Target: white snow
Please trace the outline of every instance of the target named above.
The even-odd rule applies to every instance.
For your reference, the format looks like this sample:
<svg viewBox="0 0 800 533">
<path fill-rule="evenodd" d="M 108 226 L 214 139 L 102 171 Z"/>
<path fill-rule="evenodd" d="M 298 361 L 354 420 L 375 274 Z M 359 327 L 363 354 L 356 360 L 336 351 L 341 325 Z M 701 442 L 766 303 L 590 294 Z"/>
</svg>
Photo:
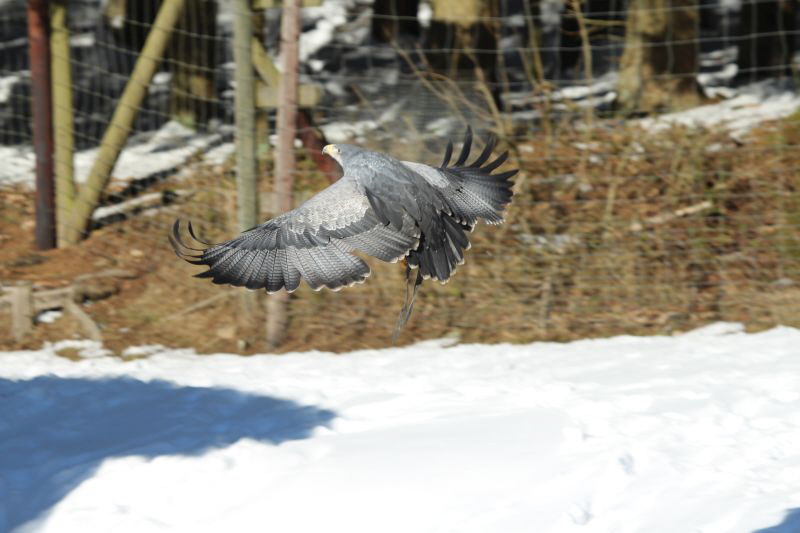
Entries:
<svg viewBox="0 0 800 533">
<path fill-rule="evenodd" d="M 314 352 L 275 356 L 200 355 L 153 345 L 127 351 L 128 362 L 111 356 L 97 343 L 74 341 L 45 346 L 41 350 L 0 353 L 0 530 L 49 532 L 276 531 L 283 532 L 442 532 L 791 533 L 800 527 L 800 330 L 783 327 L 748 335 L 740 325 L 722 323 L 677 336 L 612 338 L 557 344 L 447 346 L 435 340 L 403 348 L 336 355 Z M 67 348 L 87 353 L 77 362 L 55 354 Z"/>
<path fill-rule="evenodd" d="M 41 312 L 36 315 L 35 320 L 36 323 L 52 323 L 54 322 L 63 316 L 63 311 L 54 309 L 52 310 L 46 310 Z"/>
<path fill-rule="evenodd" d="M 217 133 L 199 134 L 175 121 L 171 121 L 166 123 L 157 131 L 148 136 L 144 141 L 133 140 L 122 150 L 112 173 L 113 180 L 123 182 L 140 179 L 178 167 L 184 163 L 192 156 L 203 151 L 220 139 Z M 17 184 L 26 184 L 32 187 L 34 183 L 35 157 L 31 146 L 0 146 L 0 160 L 4 162 L 0 169 L 0 185 Z M 84 183 L 96 158 L 98 149 L 93 148 L 75 153 L 74 162 L 75 179 L 77 183 Z"/>
<path fill-rule="evenodd" d="M 300 34 L 298 55 L 301 62 L 305 62 L 313 55 L 332 41 L 338 28 L 347 22 L 347 9 L 354 4 L 351 0 L 324 0 L 320 6 L 303 8 L 302 15 L 304 25 L 314 22 L 313 28 Z M 275 66 L 281 65 L 282 61 L 277 61 Z"/>
<path fill-rule="evenodd" d="M 428 29 L 431 25 L 433 14 L 433 10 L 432 6 L 429 1 L 421 0 L 418 5 L 417 18 L 419 23 L 422 27 Z"/>
<path fill-rule="evenodd" d="M 225 142 L 211 149 L 204 153 L 203 158 L 206 163 L 213 165 L 221 165 L 230 157 L 235 153 L 235 142 Z"/>
<path fill-rule="evenodd" d="M 347 142 L 352 140 L 363 141 L 363 137 L 368 133 L 376 130 L 397 118 L 403 110 L 404 105 L 406 105 L 406 101 L 400 101 L 385 109 L 375 120 L 363 120 L 351 122 L 343 121 L 330 122 L 319 126 L 320 129 L 328 142 L 335 143 Z"/>
<path fill-rule="evenodd" d="M 21 79 L 21 76 L 13 74 L 1 77 L 0 78 L 0 103 L 5 103 L 10 96 L 14 85 Z"/>
<path fill-rule="evenodd" d="M 765 121 L 781 119 L 790 116 L 800 108 L 800 93 L 790 90 L 768 93 L 758 90 L 759 86 L 755 85 L 736 94 L 731 89 L 720 88 L 716 92 L 722 96 L 725 89 L 732 97 L 717 103 L 695 107 L 684 111 L 660 115 L 639 120 L 638 124 L 651 133 L 659 132 L 675 125 L 691 127 L 715 128 L 728 130 L 734 137 L 742 135 L 755 126 Z"/>
</svg>

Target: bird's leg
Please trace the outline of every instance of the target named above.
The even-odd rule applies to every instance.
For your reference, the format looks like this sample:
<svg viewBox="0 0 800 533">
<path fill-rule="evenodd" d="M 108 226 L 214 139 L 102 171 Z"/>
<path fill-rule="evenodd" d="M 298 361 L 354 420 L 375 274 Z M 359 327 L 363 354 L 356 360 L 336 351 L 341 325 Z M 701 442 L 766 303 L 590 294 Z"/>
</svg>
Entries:
<svg viewBox="0 0 800 533">
<path fill-rule="evenodd" d="M 392 337 L 392 344 L 395 344 L 398 337 L 402 329 L 408 321 L 412 312 L 415 298 L 417 291 L 423 280 L 421 273 L 417 270 L 416 278 L 413 275 L 413 271 L 406 261 L 404 261 L 406 268 L 406 292 L 405 301 L 398 317 L 397 322 Z"/>
</svg>

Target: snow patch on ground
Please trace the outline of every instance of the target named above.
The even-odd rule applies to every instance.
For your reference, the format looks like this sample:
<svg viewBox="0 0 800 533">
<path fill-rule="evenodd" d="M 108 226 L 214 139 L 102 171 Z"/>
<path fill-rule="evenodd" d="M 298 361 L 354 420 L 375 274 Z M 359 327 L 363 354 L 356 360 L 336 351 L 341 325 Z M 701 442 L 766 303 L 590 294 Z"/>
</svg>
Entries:
<svg viewBox="0 0 800 533">
<path fill-rule="evenodd" d="M 800 109 L 800 93 L 793 91 L 783 91 L 776 94 L 765 94 L 752 90 L 742 92 L 718 103 L 700 106 L 683 111 L 641 119 L 637 123 L 651 133 L 657 133 L 676 125 L 707 128 L 722 128 L 728 130 L 734 136 L 741 136 L 755 126 L 765 121 L 782 119 L 791 115 Z"/>
<path fill-rule="evenodd" d="M 18 75 L 11 74 L 6 76 L 0 77 L 0 103 L 4 103 L 7 101 L 11 94 L 13 86 L 22 78 Z"/>
<path fill-rule="evenodd" d="M 213 165 L 220 165 L 227 161 L 235 152 L 235 142 L 225 142 L 205 152 L 203 156 L 204 161 Z"/>
<path fill-rule="evenodd" d="M 407 103 L 400 101 L 383 111 L 377 118 L 377 120 L 364 120 L 353 122 L 346 122 L 342 121 L 332 122 L 319 126 L 327 141 L 333 143 L 341 143 L 351 141 L 361 142 L 368 133 L 374 131 L 396 119 L 402 111 L 403 107 Z"/>
<path fill-rule="evenodd" d="M 46 310 L 41 312 L 36 315 L 35 319 L 35 323 L 39 324 L 42 323 L 52 323 L 54 322 L 63 316 L 63 311 L 53 309 L 55 310 Z"/>
<path fill-rule="evenodd" d="M 171 121 L 141 141 L 132 140 L 121 153 L 114 167 L 112 177 L 115 182 L 122 183 L 147 177 L 181 166 L 192 156 L 207 149 L 219 141 L 220 135 L 215 133 L 199 134 L 177 122 Z M 0 146 L 0 160 L 4 161 L 0 169 L 0 185 L 25 184 L 32 187 L 34 183 L 35 157 L 31 146 Z M 76 152 L 74 159 L 75 182 L 84 183 L 97 156 L 98 148 Z"/>
<path fill-rule="evenodd" d="M 800 330 L 783 327 L 748 335 L 739 324 L 716 324 L 687 334 L 658 337 L 620 337 L 564 343 L 447 346 L 445 341 L 430 341 L 403 348 L 363 351 L 339 355 L 313 352 L 276 356 L 196 355 L 193 351 L 150 346 L 125 351 L 128 362 L 112 356 L 96 343 L 75 340 L 47 345 L 40 350 L 0 353 L 0 530 L 55 532 L 265 531 L 298 532 L 547 532 L 749 533 L 780 525 L 775 531 L 797 531 L 800 523 L 800 356 Z M 78 362 L 55 355 L 67 347 L 86 357 Z"/>
<path fill-rule="evenodd" d="M 300 62 L 305 62 L 316 53 L 333 41 L 337 28 L 347 23 L 347 16 L 348 8 L 355 4 L 350 0 L 324 0 L 320 6 L 304 8 L 302 14 L 304 25 L 314 20 L 314 28 L 300 33 L 299 49 L 298 54 Z M 279 60 L 276 64 L 282 64 Z"/>
</svg>

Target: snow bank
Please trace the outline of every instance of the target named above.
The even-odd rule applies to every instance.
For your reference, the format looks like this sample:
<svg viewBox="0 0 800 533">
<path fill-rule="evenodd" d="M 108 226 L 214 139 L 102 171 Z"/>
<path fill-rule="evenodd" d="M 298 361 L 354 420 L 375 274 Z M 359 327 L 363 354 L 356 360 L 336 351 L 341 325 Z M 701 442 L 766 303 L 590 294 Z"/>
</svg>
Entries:
<svg viewBox="0 0 800 533">
<path fill-rule="evenodd" d="M 747 533 L 781 524 L 773 533 L 800 529 L 800 329 L 780 328 L 757 334 L 745 334 L 738 325 L 722 324 L 674 337 L 623 337 L 558 344 L 454 346 L 431 342 L 405 348 L 334 355 L 314 352 L 280 356 L 198 355 L 155 345 L 127 352 L 128 362 L 106 355 L 96 343 L 82 342 L 46 346 L 38 351 L 0 353 L 0 530 L 59 532 L 239 531 L 324 532 L 550 532 Z M 90 357 L 76 362 L 55 355 L 67 348 Z"/>
<path fill-rule="evenodd" d="M 144 178 L 179 167 L 194 155 L 209 149 L 221 140 L 221 135 L 213 133 L 199 134 L 175 121 L 170 121 L 141 141 L 133 140 L 122 150 L 111 175 L 116 182 L 126 182 Z M 0 161 L 4 161 L 0 169 L 0 185 L 19 184 L 34 185 L 35 157 L 32 146 L 0 146 Z M 74 162 L 75 179 L 77 183 L 84 183 L 96 158 L 98 149 L 93 148 L 75 153 Z"/>
<path fill-rule="evenodd" d="M 800 109 L 800 93 L 790 90 L 767 92 L 759 90 L 761 86 L 755 84 L 739 93 L 728 90 L 731 97 L 714 104 L 705 105 L 678 112 L 665 114 L 639 120 L 638 124 L 651 133 L 657 133 L 675 125 L 693 127 L 714 128 L 727 130 L 735 137 L 741 136 L 758 124 L 768 121 L 786 118 Z"/>
</svg>

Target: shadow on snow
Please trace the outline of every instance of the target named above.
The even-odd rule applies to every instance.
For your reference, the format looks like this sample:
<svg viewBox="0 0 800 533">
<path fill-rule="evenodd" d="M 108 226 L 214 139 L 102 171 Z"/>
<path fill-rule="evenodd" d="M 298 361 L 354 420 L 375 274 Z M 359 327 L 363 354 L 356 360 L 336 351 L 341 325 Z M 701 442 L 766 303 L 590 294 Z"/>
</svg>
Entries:
<svg viewBox="0 0 800 533">
<path fill-rule="evenodd" d="M 101 379 L 63 378 L 46 376 L 24 381 L 0 380 L 0 531 L 8 531 L 41 515 L 92 474 L 105 458 L 135 455 L 151 458 L 163 455 L 194 455 L 247 438 L 273 443 L 308 437 L 315 427 L 326 424 L 336 415 L 331 411 L 277 398 L 249 394 L 230 389 L 181 386 L 162 381 L 145 382 L 123 377 Z"/>
<path fill-rule="evenodd" d="M 787 510 L 783 521 L 777 525 L 752 532 L 754 533 L 800 533 L 800 508 L 796 508 Z"/>
</svg>

